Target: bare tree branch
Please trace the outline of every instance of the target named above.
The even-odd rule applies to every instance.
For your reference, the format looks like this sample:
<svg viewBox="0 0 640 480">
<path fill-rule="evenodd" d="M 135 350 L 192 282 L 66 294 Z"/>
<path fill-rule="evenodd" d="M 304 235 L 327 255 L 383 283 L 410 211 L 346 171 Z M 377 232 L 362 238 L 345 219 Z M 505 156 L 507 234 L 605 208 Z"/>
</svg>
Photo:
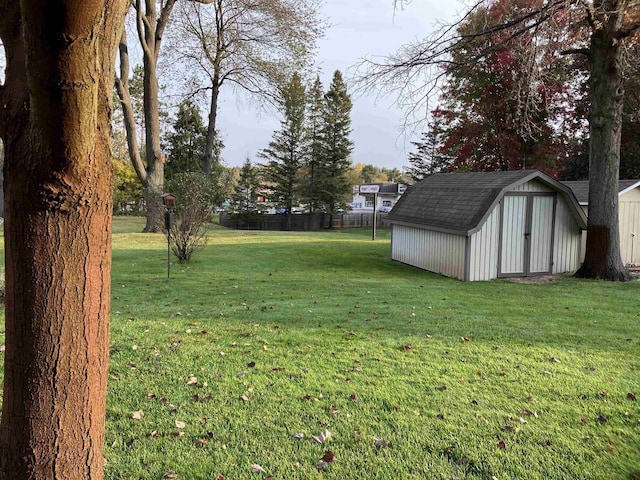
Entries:
<svg viewBox="0 0 640 480">
<path fill-rule="evenodd" d="M 130 160 L 142 184 L 146 187 L 147 181 L 147 173 L 140 154 L 140 150 L 137 139 L 136 125 L 129 87 L 129 59 L 126 32 L 126 29 L 123 29 L 119 46 L 120 66 L 120 74 L 115 79 L 115 87 L 122 106 L 127 141 Z"/>
</svg>

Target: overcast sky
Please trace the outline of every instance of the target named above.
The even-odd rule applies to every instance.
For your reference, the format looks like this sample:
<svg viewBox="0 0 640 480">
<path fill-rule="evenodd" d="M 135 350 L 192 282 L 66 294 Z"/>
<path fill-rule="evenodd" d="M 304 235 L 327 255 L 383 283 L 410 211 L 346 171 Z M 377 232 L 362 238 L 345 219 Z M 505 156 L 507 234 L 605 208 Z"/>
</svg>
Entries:
<svg viewBox="0 0 640 480">
<path fill-rule="evenodd" d="M 437 20 L 450 20 L 462 6 L 455 0 L 414 0 L 403 8 L 394 11 L 393 0 L 326 0 L 322 11 L 330 25 L 323 39 L 319 41 L 316 62 L 321 71 L 321 79 L 326 90 L 336 69 L 342 70 L 348 80 L 352 67 L 365 57 L 385 56 L 394 52 L 404 44 L 422 38 L 432 30 Z M 353 97 L 352 121 L 354 149 L 352 156 L 354 163 L 366 163 L 381 167 L 401 168 L 407 164 L 407 154 L 411 149 L 410 141 L 419 138 L 419 133 L 410 138 L 402 134 L 403 112 L 394 106 L 394 98 L 379 98 L 375 95 Z M 224 143 L 223 158 L 228 166 L 240 166 L 248 155 L 254 163 L 258 163 L 257 152 L 266 147 L 272 136 L 273 131 L 279 128 L 280 119 L 277 113 L 260 114 L 246 105 L 240 104 L 228 93 L 223 102 L 219 115 L 219 126 Z"/>
</svg>

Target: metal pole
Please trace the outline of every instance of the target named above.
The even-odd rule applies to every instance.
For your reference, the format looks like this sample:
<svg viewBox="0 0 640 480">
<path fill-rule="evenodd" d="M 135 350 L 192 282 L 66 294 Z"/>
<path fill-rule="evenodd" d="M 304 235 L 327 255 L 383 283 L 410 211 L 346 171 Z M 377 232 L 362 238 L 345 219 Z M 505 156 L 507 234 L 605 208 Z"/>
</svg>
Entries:
<svg viewBox="0 0 640 480">
<path fill-rule="evenodd" d="M 170 209 L 165 210 L 165 227 L 167 234 L 167 279 L 170 280 L 170 239 L 172 224 L 172 213 Z"/>
<path fill-rule="evenodd" d="M 375 241 L 376 239 L 377 216 L 377 193 L 374 193 L 373 208 L 373 217 L 372 236 L 372 240 Z"/>
</svg>

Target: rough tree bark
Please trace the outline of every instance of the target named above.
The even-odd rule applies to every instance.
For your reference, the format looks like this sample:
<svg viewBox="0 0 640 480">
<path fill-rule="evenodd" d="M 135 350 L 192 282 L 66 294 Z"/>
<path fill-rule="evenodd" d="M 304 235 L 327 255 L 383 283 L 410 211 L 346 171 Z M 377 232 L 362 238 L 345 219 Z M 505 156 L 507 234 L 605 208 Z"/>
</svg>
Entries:
<svg viewBox="0 0 640 480">
<path fill-rule="evenodd" d="M 0 480 L 98 480 L 103 478 L 103 444 L 107 372 L 110 287 L 111 193 L 110 120 L 115 49 L 125 13 L 125 0 L 39 0 L 21 1 L 0 0 L 0 37 L 7 53 L 6 81 L 0 88 L 0 134 L 5 144 L 6 337 L 2 420 L 0 426 Z"/>
<path fill-rule="evenodd" d="M 621 27 L 626 2 L 622 0 L 606 0 L 595 6 L 596 18 L 587 17 L 592 29 L 589 49 L 586 53 L 590 70 L 589 93 L 591 102 L 589 114 L 590 134 L 589 191 L 589 208 L 586 249 L 584 262 L 576 273 L 576 277 L 603 279 L 614 281 L 627 281 L 631 279 L 631 275 L 622 263 L 620 251 L 618 213 L 618 186 L 623 103 L 624 93 L 621 63 L 622 46 L 620 40 L 629 34 Z"/>
</svg>

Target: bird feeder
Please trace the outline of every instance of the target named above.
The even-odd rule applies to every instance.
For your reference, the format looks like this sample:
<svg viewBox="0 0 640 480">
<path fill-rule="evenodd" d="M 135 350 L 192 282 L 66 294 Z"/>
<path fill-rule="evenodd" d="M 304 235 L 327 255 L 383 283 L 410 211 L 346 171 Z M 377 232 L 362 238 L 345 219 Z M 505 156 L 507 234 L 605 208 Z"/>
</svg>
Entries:
<svg viewBox="0 0 640 480">
<path fill-rule="evenodd" d="M 173 210 L 173 209 L 175 205 L 176 195 L 171 193 L 165 193 L 161 195 L 163 206 L 168 210 Z"/>
</svg>

